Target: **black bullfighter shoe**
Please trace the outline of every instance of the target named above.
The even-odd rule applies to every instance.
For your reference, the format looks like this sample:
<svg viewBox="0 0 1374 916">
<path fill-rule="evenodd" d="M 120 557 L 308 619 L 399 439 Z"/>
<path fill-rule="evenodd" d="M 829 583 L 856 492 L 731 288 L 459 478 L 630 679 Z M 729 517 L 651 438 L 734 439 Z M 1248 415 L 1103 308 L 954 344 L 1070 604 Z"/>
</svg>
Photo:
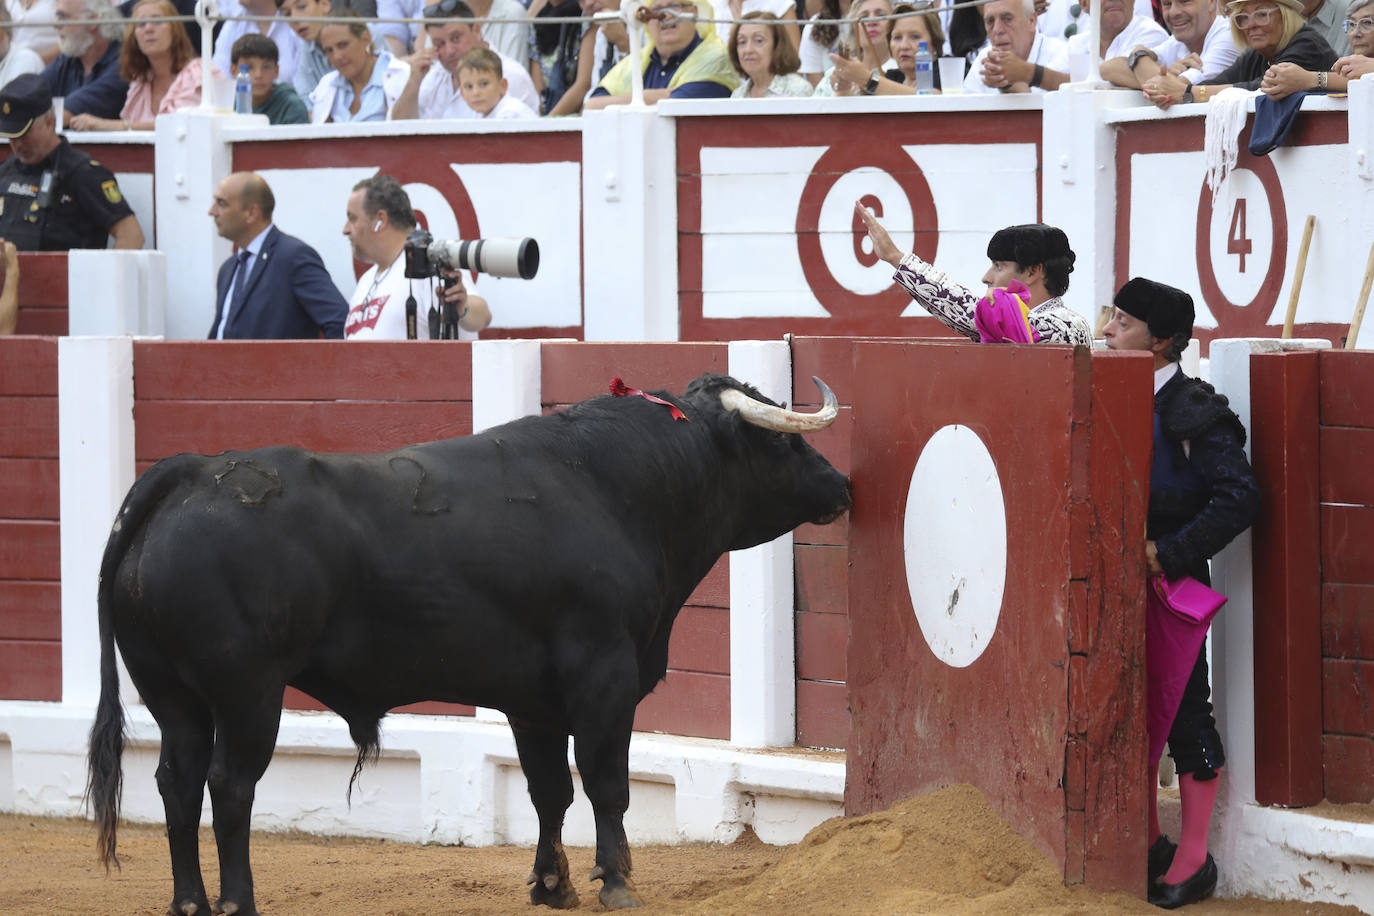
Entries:
<svg viewBox="0 0 1374 916">
<path fill-rule="evenodd" d="M 1204 863 L 1194 874 L 1178 884 L 1156 883 L 1149 888 L 1148 903 L 1166 909 L 1174 909 L 1200 901 L 1213 894 L 1218 878 L 1218 871 L 1213 858 L 1209 853 Z"/>
</svg>

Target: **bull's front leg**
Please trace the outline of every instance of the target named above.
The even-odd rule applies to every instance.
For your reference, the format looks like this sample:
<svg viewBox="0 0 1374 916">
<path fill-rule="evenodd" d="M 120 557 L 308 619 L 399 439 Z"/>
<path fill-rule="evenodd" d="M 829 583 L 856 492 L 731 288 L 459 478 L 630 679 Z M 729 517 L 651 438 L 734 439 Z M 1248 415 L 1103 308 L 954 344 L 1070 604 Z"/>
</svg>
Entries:
<svg viewBox="0 0 1374 916">
<path fill-rule="evenodd" d="M 532 904 L 561 908 L 576 908 L 580 901 L 571 881 L 568 862 L 560 839 L 565 813 L 573 798 L 573 786 L 567 762 L 568 735 L 511 723 L 522 768 L 525 775 L 530 796 L 538 816 L 540 831 L 534 866 L 527 883 L 531 885 L 530 896 Z"/>
<path fill-rule="evenodd" d="M 633 705 L 611 727 L 576 733 L 575 753 L 584 788 L 593 808 L 597 833 L 596 865 L 589 877 L 604 881 L 599 896 L 600 903 L 611 909 L 638 907 L 643 904 L 630 878 L 632 863 L 623 823 L 629 800 L 628 771 L 628 752 L 633 720 Z"/>
</svg>

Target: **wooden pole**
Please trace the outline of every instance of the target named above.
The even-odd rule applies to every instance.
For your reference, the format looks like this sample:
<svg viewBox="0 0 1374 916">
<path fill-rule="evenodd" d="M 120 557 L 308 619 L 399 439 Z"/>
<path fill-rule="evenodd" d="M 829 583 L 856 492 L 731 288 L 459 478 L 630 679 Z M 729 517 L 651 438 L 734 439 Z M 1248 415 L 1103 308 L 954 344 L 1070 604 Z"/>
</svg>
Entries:
<svg viewBox="0 0 1374 916">
<path fill-rule="evenodd" d="M 1344 349 L 1354 350 L 1358 338 L 1366 306 L 1371 290 L 1371 285 L 1374 281 L 1374 244 L 1372 244 L 1368 258 L 1360 294 L 1352 318 Z"/>
<path fill-rule="evenodd" d="M 1282 334 L 1283 339 L 1292 339 L 1298 302 L 1305 272 L 1305 267 L 1310 243 L 1315 223 L 1315 215 L 1308 214 L 1306 221 L 1297 261 L 1296 270 L 1289 301 Z"/>
</svg>

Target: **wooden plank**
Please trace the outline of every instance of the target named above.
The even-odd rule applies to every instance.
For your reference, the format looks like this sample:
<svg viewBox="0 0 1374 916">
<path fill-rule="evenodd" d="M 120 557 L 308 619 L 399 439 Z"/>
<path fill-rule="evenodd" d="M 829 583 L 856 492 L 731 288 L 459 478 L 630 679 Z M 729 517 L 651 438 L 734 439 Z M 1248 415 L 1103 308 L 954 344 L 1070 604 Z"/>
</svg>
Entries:
<svg viewBox="0 0 1374 916">
<path fill-rule="evenodd" d="M 1343 506 L 1325 505 L 1320 508 L 1321 568 L 1323 581 L 1359 584 L 1374 584 L 1374 506 Z"/>
<path fill-rule="evenodd" d="M 1374 662 L 1343 659 L 1323 659 L 1322 727 L 1324 732 L 1374 737 Z"/>
<path fill-rule="evenodd" d="M 541 400 L 544 405 L 570 404 L 608 392 L 611 379 L 619 376 L 627 386 L 648 391 L 667 390 L 675 394 L 684 392 L 689 382 L 707 372 L 728 374 L 728 346 L 722 343 L 579 343 L 545 342 L 542 347 L 541 367 L 543 392 Z"/>
<path fill-rule="evenodd" d="M 55 582 L 43 582 L 0 580 L 0 640 L 18 640 L 61 641 L 61 585 Z"/>
<path fill-rule="evenodd" d="M 66 308 L 49 308 L 20 305 L 15 334 L 51 337 L 67 336 L 69 329 L 69 315 Z"/>
<path fill-rule="evenodd" d="M 695 672 L 677 671 L 670 669 L 664 681 L 650 694 L 641 701 L 636 711 L 634 730 L 657 732 L 683 736 L 728 739 L 730 727 L 730 682 L 728 676 Z"/>
<path fill-rule="evenodd" d="M 848 605 L 848 547 L 800 544 L 794 547 L 796 587 L 796 610 L 845 615 Z"/>
<path fill-rule="evenodd" d="M 471 343 L 459 341 L 262 341 L 135 341 L 134 350 L 136 398 L 140 400 L 256 400 L 471 401 Z"/>
<path fill-rule="evenodd" d="M 475 707 L 461 704 L 432 701 L 427 701 L 398 707 L 389 712 L 396 714 L 440 715 L 450 716 L 475 716 Z"/>
<path fill-rule="evenodd" d="M 1320 498 L 1322 502 L 1367 505 L 1374 505 L 1374 476 L 1369 473 L 1370 456 L 1374 456 L 1374 428 L 1334 427 L 1322 426 L 1320 430 Z"/>
<path fill-rule="evenodd" d="M 46 519 L 57 520 L 59 516 L 59 461 L 53 458 L 0 458 L 0 518 L 19 519 Z"/>
<path fill-rule="evenodd" d="M 331 402 L 136 401 L 136 458 L 150 460 L 184 452 L 215 454 L 226 450 L 288 445 L 329 452 L 383 452 L 411 444 L 469 434 L 473 425 L 471 403 Z"/>
<path fill-rule="evenodd" d="M 61 701 L 61 646 L 58 642 L 0 640 L 0 699 L 11 700 Z"/>
<path fill-rule="evenodd" d="M 36 396 L 0 396 L 0 457 L 21 458 L 58 458 L 58 403 L 56 397 Z"/>
<path fill-rule="evenodd" d="M 1374 352 L 1336 350 L 1319 351 L 1320 369 L 1320 422 L 1322 426 L 1374 427 L 1374 400 L 1367 395 L 1374 390 Z"/>
<path fill-rule="evenodd" d="M 10 336 L 0 338 L 0 396 L 30 396 L 57 397 L 57 340 L 48 338 Z"/>
<path fill-rule="evenodd" d="M 847 546 L 849 542 L 850 515 L 846 514 L 828 525 L 820 526 L 808 523 L 800 526 L 794 531 L 794 544 L 830 545 L 835 546 Z"/>
<path fill-rule="evenodd" d="M 1374 660 L 1374 586 L 1327 583 L 1322 586 L 1321 618 L 1322 624 L 1322 656 L 1330 658 L 1344 658 Z"/>
<path fill-rule="evenodd" d="M 69 299 L 68 274 L 68 256 L 66 252 L 21 252 L 18 257 L 20 274 L 18 296 L 19 302 L 50 308 L 59 307 L 65 310 Z M 0 268 L 1 276 L 4 268 Z"/>
<path fill-rule="evenodd" d="M 1374 802 L 1374 738 L 1344 735 L 1324 735 L 1322 743 L 1325 780 L 1325 798 L 1333 804 L 1362 804 Z"/>
<path fill-rule="evenodd" d="M 1254 647 L 1256 671 L 1265 673 L 1255 684 L 1256 793 L 1260 803 L 1300 807 L 1318 803 L 1322 792 L 1320 724 L 1310 712 L 1321 704 L 1321 620 L 1311 612 L 1320 602 L 1321 557 L 1318 481 L 1312 470 L 1318 466 L 1320 433 L 1316 408 L 1322 364 L 1316 351 L 1256 355 L 1251 358 L 1252 465 L 1264 497 L 1252 537 L 1254 564 Z"/>
<path fill-rule="evenodd" d="M 850 740 L 850 714 L 845 684 L 840 683 L 800 680 L 796 683 L 797 725 L 797 744 L 805 747 L 845 749 Z M 857 762 L 851 755 L 850 766 L 856 766 Z"/>
<path fill-rule="evenodd" d="M 728 554 L 721 557 L 688 598 L 686 604 L 703 607 L 729 607 L 729 559 Z"/>
<path fill-rule="evenodd" d="M 686 606 L 679 612 L 670 637 L 668 663 L 669 669 L 728 675 L 730 671 L 730 614 L 728 608 Z"/>
<path fill-rule="evenodd" d="M 843 683 L 846 676 L 846 659 L 849 623 L 847 615 L 798 611 L 796 615 L 797 677 L 808 680 L 819 680 Z"/>
<path fill-rule="evenodd" d="M 0 520 L 0 579 L 60 581 L 60 535 L 58 522 L 45 520 Z"/>
</svg>

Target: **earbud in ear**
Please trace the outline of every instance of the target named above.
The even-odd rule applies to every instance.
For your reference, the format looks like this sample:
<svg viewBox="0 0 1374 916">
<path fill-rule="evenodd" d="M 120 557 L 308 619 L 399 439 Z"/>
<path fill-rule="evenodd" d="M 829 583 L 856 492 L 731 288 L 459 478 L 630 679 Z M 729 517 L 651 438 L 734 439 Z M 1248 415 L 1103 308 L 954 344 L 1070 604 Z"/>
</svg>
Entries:
<svg viewBox="0 0 1374 916">
<path fill-rule="evenodd" d="M 374 224 L 373 231 L 380 231 L 382 224 L 382 220 L 378 219 Z"/>
</svg>

